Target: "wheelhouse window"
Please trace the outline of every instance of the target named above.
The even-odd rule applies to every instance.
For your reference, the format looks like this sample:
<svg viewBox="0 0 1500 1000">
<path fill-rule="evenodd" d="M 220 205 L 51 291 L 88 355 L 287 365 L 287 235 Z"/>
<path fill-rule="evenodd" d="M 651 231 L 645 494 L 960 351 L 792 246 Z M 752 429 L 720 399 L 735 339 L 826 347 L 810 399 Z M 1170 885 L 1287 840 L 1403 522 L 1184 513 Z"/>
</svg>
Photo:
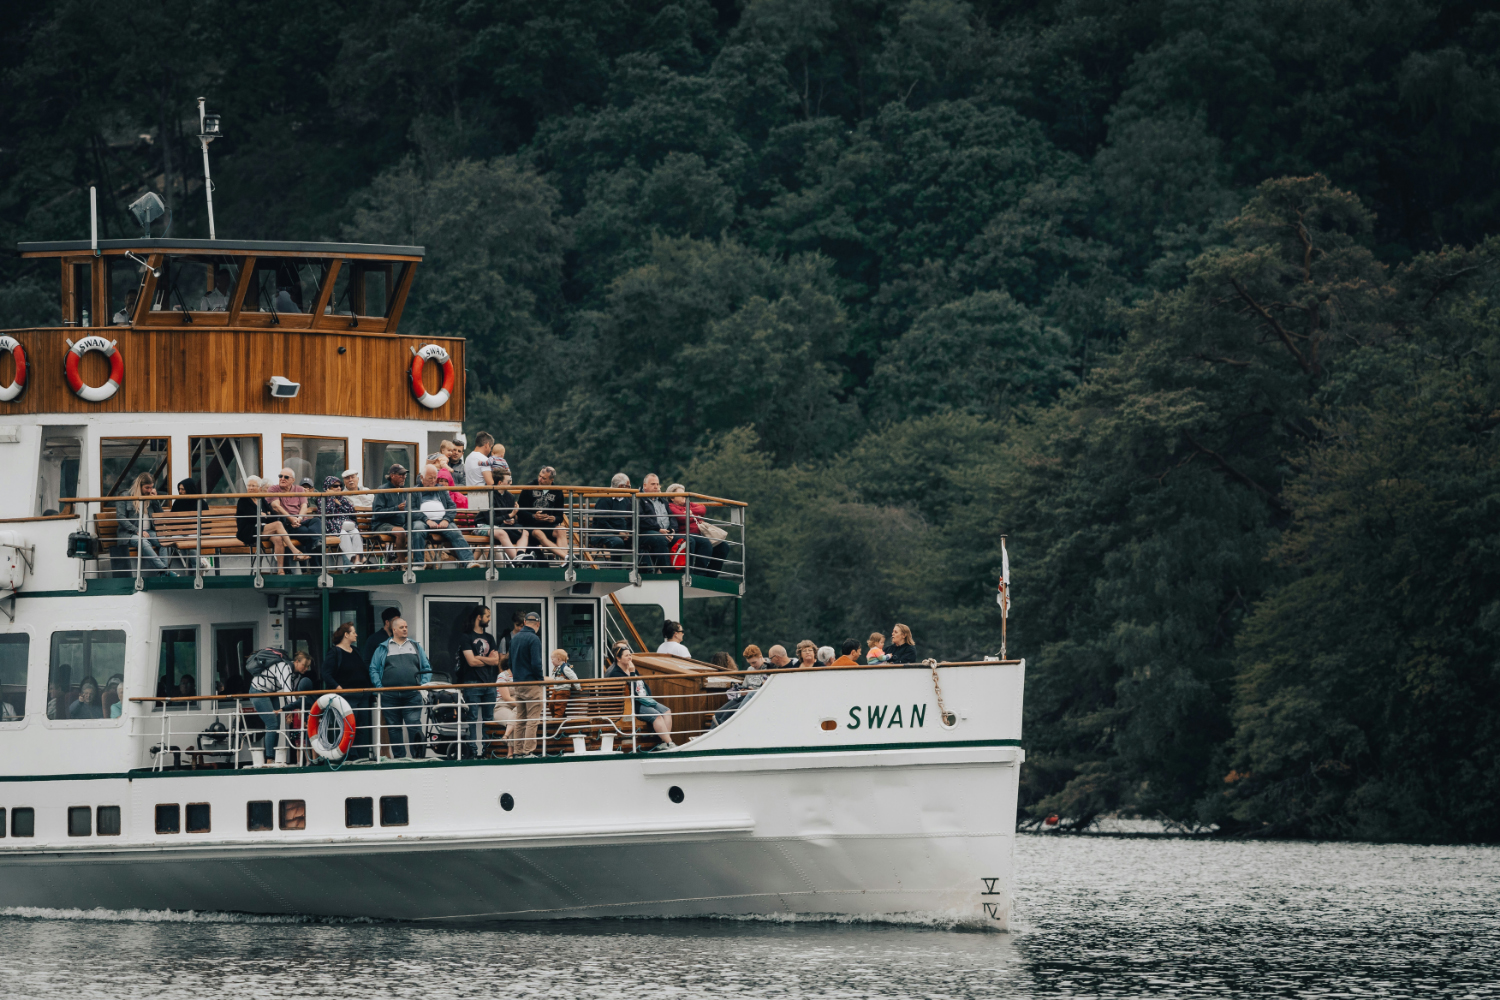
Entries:
<svg viewBox="0 0 1500 1000">
<path fill-rule="evenodd" d="M 103 696 L 111 679 L 123 676 L 127 635 L 121 630 L 53 631 L 51 638 L 46 711 L 48 720 L 65 721 L 86 721 L 107 718 L 103 705 Z"/>
<path fill-rule="evenodd" d="M 16 722 L 24 720 L 29 658 L 29 635 L 25 633 L 0 634 L 0 722 Z"/>
<path fill-rule="evenodd" d="M 155 696 L 161 698 L 192 697 L 200 694 L 198 687 L 199 660 L 197 627 L 164 628 L 161 633 L 158 674 Z M 169 708 L 180 710 L 192 707 L 192 703 L 170 703 Z"/>
<path fill-rule="evenodd" d="M 173 256 L 166 257 L 161 269 L 151 307 L 153 312 L 204 313 L 228 313 L 240 269 L 240 259 L 226 256 Z"/>
<path fill-rule="evenodd" d="M 320 291 L 331 267 L 331 261 L 327 259 L 301 258 L 266 258 L 257 261 L 255 274 L 242 306 L 242 311 L 272 314 L 307 314 L 316 307 Z"/>
<path fill-rule="evenodd" d="M 170 438 L 110 437 L 101 439 L 101 484 L 105 491 L 104 496 L 124 496 L 130 493 L 135 480 L 141 473 L 150 473 L 158 493 L 164 495 L 170 493 Z"/>
<path fill-rule="evenodd" d="M 282 465 L 293 470 L 298 484 L 304 477 L 312 480 L 314 490 L 320 491 L 325 478 L 329 476 L 338 477 L 347 466 L 347 439 L 314 437 L 282 437 Z"/>
<path fill-rule="evenodd" d="M 91 263 L 64 264 L 66 270 L 64 294 L 64 325 L 83 326 L 92 326 L 96 318 L 92 314 L 92 289 L 93 267 Z"/>
<path fill-rule="evenodd" d="M 244 493 L 247 476 L 261 476 L 261 437 L 257 435 L 234 437 L 189 437 L 190 455 L 190 473 L 202 493 Z"/>
<path fill-rule="evenodd" d="M 131 322 L 139 294 L 143 286 L 146 268 L 127 257 L 111 257 L 109 261 L 107 289 L 109 318 L 112 325 L 124 325 Z"/>
<path fill-rule="evenodd" d="M 385 478 L 393 464 L 400 464 L 410 472 L 417 466 L 416 459 L 417 447 L 415 443 L 365 440 L 363 444 L 363 462 L 364 476 L 362 484 L 367 488 L 374 489 L 385 488 Z M 417 485 L 413 479 L 408 478 L 407 486 Z"/>
</svg>

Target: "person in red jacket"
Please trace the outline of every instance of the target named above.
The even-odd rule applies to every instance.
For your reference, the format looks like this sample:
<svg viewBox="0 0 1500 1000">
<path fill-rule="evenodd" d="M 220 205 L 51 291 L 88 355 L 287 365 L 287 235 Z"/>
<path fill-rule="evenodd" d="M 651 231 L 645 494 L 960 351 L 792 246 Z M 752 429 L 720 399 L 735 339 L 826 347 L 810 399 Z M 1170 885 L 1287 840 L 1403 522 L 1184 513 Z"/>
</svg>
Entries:
<svg viewBox="0 0 1500 1000">
<path fill-rule="evenodd" d="M 679 499 L 669 499 L 669 509 L 676 531 L 685 537 L 692 560 L 690 568 L 707 576 L 718 576 L 725 556 L 725 542 L 711 537 L 714 531 L 723 530 L 703 520 L 707 508 L 703 503 L 692 502 L 684 495 Z M 666 489 L 669 494 L 686 493 L 683 484 L 672 484 Z"/>
</svg>

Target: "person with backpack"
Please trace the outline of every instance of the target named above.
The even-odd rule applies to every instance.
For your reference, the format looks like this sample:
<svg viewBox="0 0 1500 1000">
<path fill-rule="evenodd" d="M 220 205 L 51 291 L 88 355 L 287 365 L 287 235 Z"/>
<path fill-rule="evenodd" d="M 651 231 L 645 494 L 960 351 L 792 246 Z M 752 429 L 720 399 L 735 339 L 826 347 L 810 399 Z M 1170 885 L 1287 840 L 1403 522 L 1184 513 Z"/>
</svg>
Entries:
<svg viewBox="0 0 1500 1000">
<path fill-rule="evenodd" d="M 283 649 L 268 648 L 260 650 L 248 657 L 245 666 L 245 673 L 250 679 L 251 702 L 264 728 L 263 745 L 268 761 L 274 757 L 280 725 L 280 713 L 292 705 L 297 699 L 287 696 L 276 698 L 270 697 L 271 693 L 295 691 L 303 675 L 311 672 L 311 660 L 302 656 L 295 661 L 289 659 Z"/>
<path fill-rule="evenodd" d="M 414 687 L 427 685 L 431 680 L 432 669 L 428 656 L 419 642 L 409 637 L 409 624 L 404 618 L 396 617 L 390 623 L 392 634 L 390 639 L 376 646 L 370 661 L 369 674 L 373 687 Z M 407 745 L 411 747 L 413 759 L 425 756 L 421 716 L 423 700 L 421 690 L 383 692 L 380 696 L 383 720 L 388 731 L 393 731 L 392 755 L 398 759 L 407 757 Z M 400 738 L 403 724 L 405 728 L 405 742 Z"/>
</svg>

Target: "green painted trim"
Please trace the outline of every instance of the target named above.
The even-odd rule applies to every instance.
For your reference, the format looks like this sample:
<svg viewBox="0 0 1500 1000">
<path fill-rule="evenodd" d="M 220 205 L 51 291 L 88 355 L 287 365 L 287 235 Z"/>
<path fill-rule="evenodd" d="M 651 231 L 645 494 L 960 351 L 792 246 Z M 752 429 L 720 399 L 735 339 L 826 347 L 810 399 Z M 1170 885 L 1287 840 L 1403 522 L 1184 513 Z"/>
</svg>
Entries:
<svg viewBox="0 0 1500 1000">
<path fill-rule="evenodd" d="M 346 765 L 360 771 L 378 771 L 487 766 L 519 766 L 578 763 L 602 760 L 626 760 L 698 758 L 817 753 L 950 748 L 999 747 L 1021 747 L 1021 741 L 1012 739 L 990 740 L 928 741 L 924 742 L 757 748 L 729 748 L 716 750 L 686 751 L 663 755 L 652 752 L 622 753 L 609 757 L 566 755 L 531 759 L 493 759 L 454 761 L 411 761 L 373 765 Z M 49 775 L 0 776 L 0 783 L 15 782 L 110 779 L 122 778 L 139 779 L 245 776 L 271 774 L 336 773 L 326 765 L 267 769 L 243 768 L 236 770 L 133 770 L 128 772 Z"/>
</svg>

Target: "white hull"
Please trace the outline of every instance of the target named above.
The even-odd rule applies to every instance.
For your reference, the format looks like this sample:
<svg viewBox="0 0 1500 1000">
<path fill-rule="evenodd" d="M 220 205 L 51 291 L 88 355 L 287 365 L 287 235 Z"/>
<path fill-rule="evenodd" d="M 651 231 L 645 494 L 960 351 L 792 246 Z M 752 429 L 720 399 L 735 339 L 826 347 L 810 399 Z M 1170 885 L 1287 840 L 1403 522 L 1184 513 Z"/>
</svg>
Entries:
<svg viewBox="0 0 1500 1000">
<path fill-rule="evenodd" d="M 1017 780 L 1022 751 L 1000 732 L 1019 725 L 1021 666 L 999 664 L 941 670 L 947 706 L 960 717 L 952 729 L 939 725 L 930 674 L 926 669 L 821 672 L 775 677 L 737 717 L 679 754 L 595 755 L 528 761 L 434 762 L 319 769 L 159 772 L 4 782 L 4 798 L 36 808 L 36 837 L 0 840 L 0 907 L 204 910 L 430 920 L 477 920 L 729 914 L 917 917 L 1001 928 L 1008 926 Z M 407 795 L 410 826 L 345 829 L 344 797 Z M 307 801 L 307 829 L 246 832 L 246 802 L 291 798 Z M 122 807 L 120 837 L 67 837 L 67 806 L 106 803 Z M 157 803 L 210 803 L 213 829 L 204 833 L 157 834 L 153 823 Z M 867 719 L 866 704 L 925 704 L 921 727 L 850 729 L 849 718 Z M 825 717 L 843 720 L 835 731 L 820 728 Z M 499 796 L 509 793 L 515 806 L 503 811 Z M 674 785 L 684 792 L 680 803 L 667 794 Z"/>
</svg>

